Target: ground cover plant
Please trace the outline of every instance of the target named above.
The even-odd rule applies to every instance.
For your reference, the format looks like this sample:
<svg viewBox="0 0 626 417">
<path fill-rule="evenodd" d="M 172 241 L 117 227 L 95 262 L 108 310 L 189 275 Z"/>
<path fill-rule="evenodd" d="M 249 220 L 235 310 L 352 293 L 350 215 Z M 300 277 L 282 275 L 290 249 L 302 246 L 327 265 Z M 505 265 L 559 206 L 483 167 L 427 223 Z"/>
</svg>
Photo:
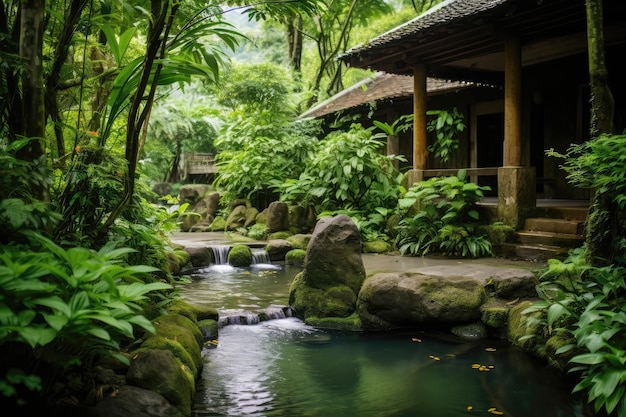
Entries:
<svg viewBox="0 0 626 417">
<path fill-rule="evenodd" d="M 529 326 L 539 322 L 546 335 L 563 333 L 572 341 L 556 351 L 556 355 L 563 355 L 569 362 L 569 371 L 581 377 L 573 391 L 585 393 L 596 413 L 603 412 L 621 417 L 626 417 L 626 258 L 624 253 L 626 238 L 626 222 L 623 214 L 626 203 L 624 175 L 626 171 L 626 135 L 602 135 L 583 144 L 571 146 L 565 155 L 551 150 L 547 153 L 564 159 L 564 168 L 571 183 L 582 188 L 591 188 L 595 190 L 594 202 L 587 220 L 585 246 L 571 253 L 566 261 L 550 260 L 539 289 L 543 300 L 530 307 L 527 311 Z"/>
<path fill-rule="evenodd" d="M 483 192 L 489 189 L 467 181 L 465 170 L 460 170 L 456 176 L 436 177 L 415 183 L 398 202 L 398 212 L 403 216 L 397 227 L 397 245 L 401 253 L 419 256 L 431 253 L 441 253 L 452 256 L 469 257 L 491 256 L 491 244 L 487 238 L 479 232 L 479 213 L 476 206 L 483 196 Z"/>
</svg>

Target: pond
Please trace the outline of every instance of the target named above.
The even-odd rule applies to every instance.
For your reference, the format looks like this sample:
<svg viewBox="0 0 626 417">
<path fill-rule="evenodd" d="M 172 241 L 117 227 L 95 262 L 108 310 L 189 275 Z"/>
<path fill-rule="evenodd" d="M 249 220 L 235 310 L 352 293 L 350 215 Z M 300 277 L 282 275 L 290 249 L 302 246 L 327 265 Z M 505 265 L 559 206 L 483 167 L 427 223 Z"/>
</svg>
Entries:
<svg viewBox="0 0 626 417">
<path fill-rule="evenodd" d="M 487 340 L 469 343 L 447 335 L 409 331 L 386 333 L 347 333 L 322 331 L 306 325 L 296 318 L 290 317 L 251 325 L 230 324 L 221 328 L 217 347 L 206 351 L 202 378 L 198 383 L 193 416 L 387 417 L 450 417 L 474 415 L 501 415 L 519 417 L 583 417 L 582 402 L 570 394 L 571 387 L 551 368 L 501 340 Z M 300 268 L 278 265 L 263 264 L 240 270 L 226 265 L 215 265 L 197 272 L 181 292 L 190 303 L 218 307 L 221 316 L 236 316 L 287 303 L 289 284 Z"/>
</svg>

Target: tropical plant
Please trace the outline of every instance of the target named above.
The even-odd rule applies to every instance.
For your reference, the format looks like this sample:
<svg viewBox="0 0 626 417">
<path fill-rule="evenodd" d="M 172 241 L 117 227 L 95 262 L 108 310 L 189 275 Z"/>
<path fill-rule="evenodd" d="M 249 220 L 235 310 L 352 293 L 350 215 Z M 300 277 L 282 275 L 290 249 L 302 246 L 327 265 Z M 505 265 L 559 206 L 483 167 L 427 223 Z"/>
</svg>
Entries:
<svg viewBox="0 0 626 417">
<path fill-rule="evenodd" d="M 545 329 L 545 334 L 550 335 L 561 332 L 571 335 L 574 342 L 563 346 L 556 351 L 556 355 L 568 355 L 571 366 L 568 372 L 580 374 L 581 381 L 574 387 L 574 392 L 585 391 L 589 402 L 593 404 L 596 413 L 604 409 L 608 415 L 626 416 L 626 390 L 624 386 L 626 379 L 626 311 L 623 306 L 626 295 L 626 267 L 614 265 L 599 267 L 590 265 L 586 260 L 585 249 L 581 248 L 572 252 L 565 261 L 550 260 L 548 268 L 541 278 L 542 282 L 538 288 L 543 300 L 535 303 L 523 312 L 528 317 L 535 317 L 528 321 L 528 325 L 542 324 Z M 539 312 L 541 316 L 535 316 Z"/>
<path fill-rule="evenodd" d="M 392 163 L 394 159 L 400 159 L 400 156 L 385 156 L 379 151 L 383 144 L 379 135 L 372 135 L 372 129 L 365 129 L 360 125 L 355 124 L 346 132 L 336 131 L 329 134 L 322 142 L 323 146 L 297 180 L 294 179 L 279 185 L 282 200 L 315 206 L 317 212 L 343 210 L 354 210 L 373 213 L 377 208 L 395 208 L 400 190 L 400 175 L 394 168 Z"/>
<path fill-rule="evenodd" d="M 440 252 L 451 256 L 474 257 L 491 255 L 491 244 L 485 236 L 478 234 L 479 213 L 476 206 L 483 196 L 483 192 L 489 189 L 470 182 L 466 182 L 466 171 L 460 170 L 456 176 L 438 177 L 415 183 L 398 202 L 397 212 L 403 216 L 397 227 L 398 231 L 397 242 L 401 254 L 422 255 L 433 252 Z"/>
<path fill-rule="evenodd" d="M 286 119 L 272 121 L 265 118 L 266 113 L 256 114 L 256 118 L 235 110 L 224 124 L 220 135 L 216 141 L 218 152 L 216 159 L 218 174 L 214 184 L 236 197 L 249 199 L 260 209 L 264 209 L 271 202 L 279 198 L 273 191 L 275 184 L 284 182 L 291 178 L 298 177 L 305 168 L 318 147 L 318 140 L 315 135 L 319 132 L 319 121 L 311 120 L 290 121 Z"/>
<path fill-rule="evenodd" d="M 127 266 L 120 260 L 134 249 L 116 248 L 114 243 L 105 245 L 99 252 L 79 247 L 63 249 L 48 239 L 34 233 L 27 233 L 33 246 L 40 250 L 26 250 L 6 245 L 0 249 L 0 350 L 3 357 L 0 380 L 0 389 L 4 395 L 20 399 L 28 395 L 28 390 L 41 390 L 46 395 L 52 394 L 51 390 L 54 383 L 68 377 L 69 373 L 90 365 L 94 359 L 103 355 L 113 355 L 127 363 L 127 358 L 120 354 L 120 347 L 134 339 L 135 329 L 154 332 L 153 324 L 143 315 L 142 310 L 149 294 L 156 291 L 171 290 L 171 285 L 161 282 L 144 282 L 156 268 L 140 265 Z M 23 382 L 26 387 L 26 392 L 19 387 Z"/>
<path fill-rule="evenodd" d="M 586 227 L 586 241 L 590 263 L 610 264 L 623 254 L 626 247 L 626 234 L 624 230 L 626 220 L 623 214 L 626 206 L 626 135 L 604 135 L 581 144 L 572 144 L 564 155 L 551 149 L 547 151 L 548 155 L 560 158 L 564 161 L 562 168 L 568 173 L 567 178 L 570 183 L 578 187 L 591 189 L 595 191 L 594 204 L 591 205 Z"/>
<path fill-rule="evenodd" d="M 439 159 L 442 163 L 447 163 L 459 146 L 459 139 L 457 135 L 464 130 L 466 126 L 463 121 L 463 116 L 455 107 L 451 111 L 443 110 L 429 110 L 426 114 L 435 117 L 428 122 L 427 127 L 427 131 L 435 133 L 435 140 L 428 148 L 435 158 Z"/>
</svg>

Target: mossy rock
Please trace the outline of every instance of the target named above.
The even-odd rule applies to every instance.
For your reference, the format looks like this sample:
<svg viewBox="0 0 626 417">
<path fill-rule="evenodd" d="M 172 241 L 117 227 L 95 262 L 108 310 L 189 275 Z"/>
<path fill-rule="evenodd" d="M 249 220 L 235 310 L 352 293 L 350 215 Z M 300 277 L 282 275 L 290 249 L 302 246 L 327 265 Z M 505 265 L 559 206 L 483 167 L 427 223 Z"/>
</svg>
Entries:
<svg viewBox="0 0 626 417">
<path fill-rule="evenodd" d="M 570 369 L 573 365 L 569 362 L 575 355 L 583 353 L 580 349 L 575 347 L 562 353 L 556 354 L 557 351 L 567 345 L 576 345 L 576 341 L 572 334 L 565 331 L 558 331 L 546 340 L 545 347 L 546 355 L 552 366 L 564 371 Z"/>
<path fill-rule="evenodd" d="M 194 306 L 196 310 L 197 314 L 198 321 L 209 319 L 218 321 L 219 317 L 219 313 L 217 309 L 212 307 L 200 306 Z"/>
<path fill-rule="evenodd" d="M 227 225 L 226 220 L 224 217 L 220 216 L 216 216 L 215 218 L 209 227 L 210 232 L 211 231 L 223 231 L 225 230 Z"/>
<path fill-rule="evenodd" d="M 287 240 L 291 243 L 293 248 L 295 249 L 299 249 L 306 250 L 311 238 L 311 234 L 305 234 L 299 233 L 291 236 L 287 237 L 286 241 Z"/>
<path fill-rule="evenodd" d="M 235 267 L 249 267 L 252 263 L 252 254 L 251 250 L 249 246 L 244 244 L 234 244 L 228 254 L 228 263 Z"/>
<path fill-rule="evenodd" d="M 391 251 L 391 245 L 387 242 L 380 240 L 363 242 L 362 247 L 362 252 L 365 253 L 378 253 L 376 254 L 385 253 Z"/>
<path fill-rule="evenodd" d="M 280 231 L 274 232 L 268 235 L 267 239 L 268 241 L 275 240 L 286 240 L 293 235 L 290 231 Z"/>
<path fill-rule="evenodd" d="M 496 329 L 501 332 L 506 332 L 507 330 L 509 311 L 511 307 L 507 305 L 502 301 L 494 300 L 484 304 L 480 308 L 482 323 L 491 328 Z"/>
<path fill-rule="evenodd" d="M 154 336 L 149 338 L 142 343 L 141 348 L 133 352 L 133 356 L 148 349 L 159 350 L 169 350 L 182 364 L 188 368 L 193 375 L 195 380 L 198 376 L 201 369 L 198 366 L 199 364 L 195 362 L 190 353 L 178 341 L 159 336 Z"/>
<path fill-rule="evenodd" d="M 308 286 L 302 278 L 302 272 L 297 274 L 290 288 L 289 304 L 295 312 L 296 316 L 305 319 L 312 317 L 324 318 L 331 317 L 347 317 L 355 312 L 357 296 L 350 287 L 341 284 L 322 288 L 316 288 Z"/>
<path fill-rule="evenodd" d="M 181 268 L 188 264 L 190 261 L 190 254 L 183 249 L 185 248 L 180 248 L 182 249 L 174 249 L 173 252 L 174 257 Z"/>
<path fill-rule="evenodd" d="M 201 348 L 204 342 L 204 337 L 202 333 L 195 322 L 185 316 L 178 314 L 166 314 L 155 319 L 154 324 L 156 331 L 156 335 L 171 340 L 175 340 L 182 345 L 184 349 L 188 352 L 197 368 L 201 369 L 203 365 L 201 353 Z"/>
<path fill-rule="evenodd" d="M 483 225 L 478 228 L 478 233 L 486 235 L 488 240 L 492 244 L 492 248 L 494 252 L 497 256 L 502 254 L 502 248 L 505 243 L 514 241 L 515 235 L 515 228 L 509 225 L 501 224 L 493 224 L 491 225 Z"/>
<path fill-rule="evenodd" d="M 204 341 L 214 340 L 218 338 L 219 333 L 218 324 L 217 320 L 210 319 L 206 319 L 198 322 L 198 327 L 202 333 L 204 337 Z"/>
<path fill-rule="evenodd" d="M 147 389 L 163 396 L 172 405 L 180 411 L 179 417 L 190 416 L 192 403 L 195 393 L 195 379 L 193 373 L 169 350 L 145 349 L 133 356 L 133 360 L 126 376 L 128 384 Z"/>
<path fill-rule="evenodd" d="M 354 313 L 347 317 L 327 317 L 321 318 L 312 316 L 306 319 L 305 324 L 322 329 L 341 331 L 355 331 L 359 332 L 363 330 L 362 324 L 357 313 Z"/>
<path fill-rule="evenodd" d="M 307 252 L 303 249 L 293 249 L 286 253 L 285 258 L 285 262 L 287 265 L 302 266 L 304 265 L 304 260 Z"/>
<path fill-rule="evenodd" d="M 530 301 L 526 300 L 515 306 L 509 312 L 507 335 L 508 339 L 512 344 L 520 347 L 527 352 L 543 358 L 546 357 L 545 346 L 542 342 L 543 340 L 542 336 L 544 328 L 540 320 L 534 321 L 528 321 L 532 318 L 537 318 L 542 313 L 533 313 L 529 315 L 523 314 L 525 310 L 534 304 Z"/>
<path fill-rule="evenodd" d="M 176 298 L 169 304 L 167 309 L 170 314 L 180 314 L 188 318 L 194 322 L 207 319 L 218 320 L 219 316 L 217 309 L 210 307 L 194 305 L 186 302 L 180 298 Z"/>
<path fill-rule="evenodd" d="M 268 216 L 268 210 L 267 208 L 257 214 L 255 221 L 256 223 L 254 224 L 261 224 L 266 226 L 267 228 Z"/>
<path fill-rule="evenodd" d="M 193 323 L 197 323 L 197 310 L 195 306 L 186 302 L 179 298 L 178 298 L 171 301 L 167 308 L 168 314 L 179 314 L 184 316 L 191 320 Z"/>
</svg>

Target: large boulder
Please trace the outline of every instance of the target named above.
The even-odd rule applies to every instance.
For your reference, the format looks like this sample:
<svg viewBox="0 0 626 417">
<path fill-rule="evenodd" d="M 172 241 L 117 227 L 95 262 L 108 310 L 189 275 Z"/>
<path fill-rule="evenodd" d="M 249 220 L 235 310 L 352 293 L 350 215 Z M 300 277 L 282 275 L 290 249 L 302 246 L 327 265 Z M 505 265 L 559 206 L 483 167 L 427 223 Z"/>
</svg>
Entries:
<svg viewBox="0 0 626 417">
<path fill-rule="evenodd" d="M 395 273 L 379 273 L 371 276 L 365 282 L 359 296 L 359 315 L 364 328 L 374 330 L 383 330 L 406 327 L 419 327 L 432 326 L 443 327 L 480 320 L 480 308 L 487 296 L 483 286 L 478 280 L 464 276 L 437 276 L 414 272 Z"/>
<path fill-rule="evenodd" d="M 327 317 L 347 317 L 355 312 L 357 296 L 365 279 L 365 270 L 361 255 L 361 238 L 357 227 L 350 217 L 343 215 L 322 218 L 317 224 L 309 242 L 305 258 L 303 271 L 296 276 L 290 289 L 289 303 L 297 316 L 306 319 L 312 317 L 320 318 Z"/>
<path fill-rule="evenodd" d="M 137 417 L 177 417 L 181 415 L 180 411 L 175 408 L 161 395 L 153 391 L 138 387 L 127 385 L 123 385 L 116 390 L 114 395 L 107 396 L 103 398 L 92 407 L 83 409 L 85 417 L 126 417 L 130 416 Z"/>
<path fill-rule="evenodd" d="M 273 232 L 287 230 L 289 227 L 289 209 L 287 204 L 283 202 L 276 201 L 269 204 L 267 215 L 267 223 L 269 233 Z"/>
<path fill-rule="evenodd" d="M 193 374 L 168 350 L 147 350 L 137 354 L 134 358 L 127 374 L 127 382 L 131 385 L 153 391 L 164 397 L 168 402 L 179 410 L 182 415 L 191 415 L 191 405 L 195 391 L 195 383 Z"/>
<path fill-rule="evenodd" d="M 287 253 L 293 249 L 292 244 L 288 240 L 282 239 L 272 239 L 268 241 L 265 249 L 269 257 L 271 262 L 277 262 L 284 261 Z"/>
<path fill-rule="evenodd" d="M 210 188 L 210 186 L 206 184 L 185 184 L 179 189 L 179 193 L 178 195 L 180 203 L 188 203 L 192 206 L 203 198 Z"/>
</svg>

